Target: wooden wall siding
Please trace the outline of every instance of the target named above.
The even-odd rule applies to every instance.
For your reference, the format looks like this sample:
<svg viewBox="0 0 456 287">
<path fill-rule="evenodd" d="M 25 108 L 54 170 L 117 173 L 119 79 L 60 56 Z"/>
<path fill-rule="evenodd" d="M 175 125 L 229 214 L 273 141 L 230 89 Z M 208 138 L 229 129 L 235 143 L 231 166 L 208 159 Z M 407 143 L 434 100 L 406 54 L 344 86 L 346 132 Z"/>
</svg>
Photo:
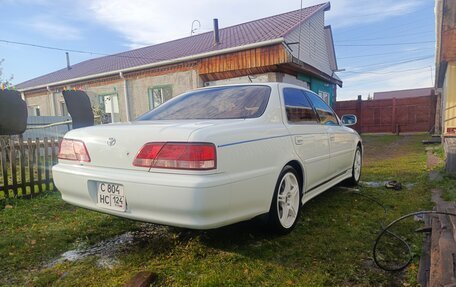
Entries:
<svg viewBox="0 0 456 287">
<path fill-rule="evenodd" d="M 289 43 L 299 42 L 301 38 L 301 48 L 302 49 L 298 49 L 298 45 L 291 45 L 292 50 L 292 55 L 302 61 L 313 67 L 314 67 L 328 75 L 332 74 L 331 66 L 329 58 L 329 53 L 326 41 L 327 41 L 324 26 L 324 11 L 320 11 L 313 15 L 309 20 L 302 24 L 301 29 L 301 37 L 299 37 L 300 32 L 298 27 L 285 36 L 285 41 Z M 300 50 L 300 55 L 298 55 L 298 50 Z"/>
<path fill-rule="evenodd" d="M 358 122 L 353 128 L 362 133 L 389 133 L 412 132 L 428 132 L 434 127 L 435 121 L 436 96 L 428 96 L 426 97 L 420 97 L 400 99 L 371 100 L 365 101 L 346 101 L 336 102 L 335 109 L 336 113 L 340 116 L 347 114 L 355 114 L 358 118 Z"/>
<path fill-rule="evenodd" d="M 241 77 L 249 75 L 263 74 L 265 73 L 278 71 L 277 66 L 268 66 L 266 67 L 262 67 L 254 68 L 239 70 L 234 70 L 223 72 L 207 74 L 201 74 L 200 76 L 204 82 L 214 81 L 233 78 Z"/>
<path fill-rule="evenodd" d="M 125 73 L 124 75 L 127 79 L 127 80 L 143 78 L 148 77 L 153 77 L 172 73 L 189 71 L 190 70 L 194 70 L 197 65 L 197 61 L 189 61 L 191 62 L 180 63 L 182 64 L 169 65 L 161 67 L 151 68 L 143 70 Z"/>
<path fill-rule="evenodd" d="M 291 60 L 289 54 L 281 44 L 265 47 L 261 47 L 244 51 L 236 52 L 228 54 L 219 55 L 202 59 L 198 62 L 198 71 L 200 75 L 229 72 L 241 70 L 245 71 L 249 69 L 263 68 L 289 62 Z M 270 70 L 270 67 L 264 70 Z"/>
</svg>

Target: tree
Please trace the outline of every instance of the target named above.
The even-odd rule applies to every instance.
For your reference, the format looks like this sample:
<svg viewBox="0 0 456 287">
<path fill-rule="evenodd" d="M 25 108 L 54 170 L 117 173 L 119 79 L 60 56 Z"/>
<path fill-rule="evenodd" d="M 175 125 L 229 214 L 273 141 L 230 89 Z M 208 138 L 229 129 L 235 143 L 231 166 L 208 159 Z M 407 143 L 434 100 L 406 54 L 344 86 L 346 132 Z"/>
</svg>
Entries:
<svg viewBox="0 0 456 287">
<path fill-rule="evenodd" d="M 3 59 L 0 59 L 0 85 L 6 87 L 11 87 L 12 85 L 13 75 L 12 75 L 9 77 L 4 78 L 3 73 L 2 63 L 6 60 Z"/>
</svg>

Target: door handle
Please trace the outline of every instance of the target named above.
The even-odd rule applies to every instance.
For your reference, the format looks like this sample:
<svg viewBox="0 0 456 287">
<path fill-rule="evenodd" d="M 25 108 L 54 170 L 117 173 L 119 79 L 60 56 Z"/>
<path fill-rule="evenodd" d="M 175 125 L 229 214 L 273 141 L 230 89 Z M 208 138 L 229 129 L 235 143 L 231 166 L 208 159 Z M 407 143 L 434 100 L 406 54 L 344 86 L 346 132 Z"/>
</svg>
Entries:
<svg viewBox="0 0 456 287">
<path fill-rule="evenodd" d="M 335 141 L 335 136 L 333 135 L 330 136 L 330 141 Z"/>
<path fill-rule="evenodd" d="M 295 144 L 298 145 L 302 145 L 304 142 L 304 138 L 301 136 L 295 136 Z"/>
</svg>

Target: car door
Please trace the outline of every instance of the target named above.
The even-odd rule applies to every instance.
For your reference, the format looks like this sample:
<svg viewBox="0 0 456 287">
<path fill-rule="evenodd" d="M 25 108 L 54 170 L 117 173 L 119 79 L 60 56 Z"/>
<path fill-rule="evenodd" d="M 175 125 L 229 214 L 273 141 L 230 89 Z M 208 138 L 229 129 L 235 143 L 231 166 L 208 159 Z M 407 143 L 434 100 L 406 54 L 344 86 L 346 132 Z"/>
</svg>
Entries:
<svg viewBox="0 0 456 287">
<path fill-rule="evenodd" d="M 329 160 L 330 152 L 328 135 L 324 126 L 319 124 L 318 118 L 312 106 L 302 90 L 296 88 L 284 87 L 282 91 L 285 110 L 286 115 L 285 124 L 291 134 L 294 148 L 304 165 L 305 179 L 305 190 L 309 191 L 313 188 L 326 181 L 329 175 Z"/>
<path fill-rule="evenodd" d="M 345 172 L 352 167 L 355 143 L 353 135 L 347 127 L 341 125 L 335 113 L 320 97 L 315 94 L 310 92 L 305 92 L 319 116 L 320 122 L 324 127 L 329 137 L 330 157 L 330 178 L 335 177 Z"/>
</svg>

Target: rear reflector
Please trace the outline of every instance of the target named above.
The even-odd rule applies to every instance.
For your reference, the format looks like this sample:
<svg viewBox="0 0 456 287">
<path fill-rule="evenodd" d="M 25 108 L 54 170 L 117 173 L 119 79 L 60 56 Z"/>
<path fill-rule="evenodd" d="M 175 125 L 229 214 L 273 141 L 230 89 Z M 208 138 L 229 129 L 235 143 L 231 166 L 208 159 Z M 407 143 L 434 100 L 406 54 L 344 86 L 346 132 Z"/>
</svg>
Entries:
<svg viewBox="0 0 456 287">
<path fill-rule="evenodd" d="M 60 159 L 77 161 L 86 162 L 90 162 L 91 160 L 86 148 L 85 144 L 82 141 L 69 139 L 63 139 L 61 143 L 60 144 L 58 158 Z"/>
<path fill-rule="evenodd" d="M 141 148 L 133 162 L 134 166 L 154 168 L 184 169 L 199 170 L 207 170 L 216 168 L 216 155 L 215 146 L 210 143 L 169 143 L 157 142 L 155 143 L 147 143 Z"/>
</svg>

